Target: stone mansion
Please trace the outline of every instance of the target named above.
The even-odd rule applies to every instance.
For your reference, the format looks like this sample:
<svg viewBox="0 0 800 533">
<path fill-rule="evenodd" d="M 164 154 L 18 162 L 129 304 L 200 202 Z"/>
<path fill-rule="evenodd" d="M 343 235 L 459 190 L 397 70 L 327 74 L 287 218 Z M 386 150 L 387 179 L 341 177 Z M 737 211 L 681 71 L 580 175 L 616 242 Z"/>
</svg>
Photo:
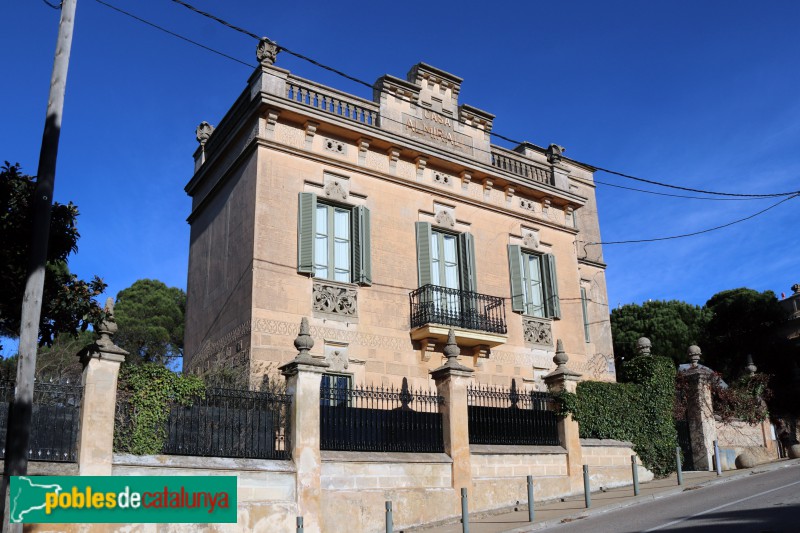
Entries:
<svg viewBox="0 0 800 533">
<path fill-rule="evenodd" d="M 491 143 L 494 114 L 459 102 L 462 78 L 420 62 L 403 78 L 385 74 L 375 82 L 371 101 L 296 76 L 274 64 L 278 51 L 264 40 L 259 49 L 260 66 L 248 80 L 246 88 L 215 127 L 205 122 L 198 127 L 194 174 L 185 189 L 192 199 L 184 365 L 188 371 L 221 365 L 243 367 L 253 376 L 291 360 L 296 354 L 293 344 L 302 317 L 308 317 L 315 344 L 311 355 L 328 361 L 328 379 L 341 383 L 397 386 L 404 377 L 413 387 L 432 387 L 429 371 L 442 365 L 448 330 L 454 329 L 462 364 L 474 369 L 477 384 L 507 387 L 512 380 L 543 390 L 542 376 L 553 370 L 556 340 L 561 338 L 572 368 L 590 379 L 615 380 L 605 277 L 599 227 L 592 167 L 563 158 L 561 146 L 541 147 L 525 142 L 509 150 Z"/>
</svg>

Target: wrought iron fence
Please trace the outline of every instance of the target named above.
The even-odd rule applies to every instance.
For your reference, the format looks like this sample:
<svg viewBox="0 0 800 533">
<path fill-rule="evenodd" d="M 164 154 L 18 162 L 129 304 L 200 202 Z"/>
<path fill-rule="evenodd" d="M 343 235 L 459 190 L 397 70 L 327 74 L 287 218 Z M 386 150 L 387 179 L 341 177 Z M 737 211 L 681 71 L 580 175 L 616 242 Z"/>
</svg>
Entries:
<svg viewBox="0 0 800 533">
<path fill-rule="evenodd" d="M 507 329 L 505 315 L 505 308 L 503 298 L 457 289 L 453 289 L 429 284 L 410 292 L 411 322 L 411 328 L 419 327 L 429 324 L 440 324 L 501 334 L 507 334 Z"/>
<path fill-rule="evenodd" d="M 164 448 L 165 454 L 274 459 L 290 459 L 290 450 L 287 440 L 288 411 L 291 401 L 291 396 L 267 392 L 215 388 L 207 390 L 204 398 L 195 400 L 191 406 L 171 405 L 167 426 L 167 438 Z"/>
<path fill-rule="evenodd" d="M 321 386 L 320 424 L 321 450 L 395 452 L 444 452 L 442 416 L 438 406 L 443 403 L 443 397 L 432 391 L 410 390 L 404 377 L 401 389 L 376 387 L 351 387 Z"/>
<path fill-rule="evenodd" d="M 164 408 L 169 411 L 164 427 L 152 429 L 165 436 L 161 452 L 165 454 L 218 457 L 272 459 L 291 459 L 291 449 L 289 438 L 289 408 L 292 396 L 278 393 L 220 388 L 208 388 L 203 397 L 195 397 L 188 406 L 172 402 Z M 118 396 L 116 420 L 118 435 L 128 435 L 134 424 L 138 423 L 135 408 L 121 390 Z"/>
<path fill-rule="evenodd" d="M 28 460 L 33 461 L 77 462 L 77 445 L 82 389 L 82 385 L 68 382 L 49 382 L 35 381 L 34 386 L 34 394 L 32 410 L 31 431 L 28 453 Z M 14 396 L 14 381 L 0 381 L 0 458 L 5 458 L 5 440 L 7 431 L 9 406 Z"/>
<path fill-rule="evenodd" d="M 468 388 L 469 443 L 474 444 L 515 445 L 559 445 L 557 416 L 553 409 L 553 401 L 550 393 L 533 391 L 517 391 L 515 379 L 509 389 L 484 387 Z"/>
</svg>

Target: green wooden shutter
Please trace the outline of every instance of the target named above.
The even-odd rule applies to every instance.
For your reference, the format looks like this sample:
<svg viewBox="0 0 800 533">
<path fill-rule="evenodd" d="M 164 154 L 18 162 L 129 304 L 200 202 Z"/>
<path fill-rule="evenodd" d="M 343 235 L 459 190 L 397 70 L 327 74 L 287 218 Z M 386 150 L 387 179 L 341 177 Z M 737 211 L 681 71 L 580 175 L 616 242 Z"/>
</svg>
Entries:
<svg viewBox="0 0 800 533">
<path fill-rule="evenodd" d="M 556 262 L 554 254 L 544 254 L 543 260 L 545 275 L 545 310 L 548 317 L 560 319 L 561 317 L 560 306 L 556 273 Z"/>
<path fill-rule="evenodd" d="M 431 224 L 426 222 L 416 222 L 416 241 L 418 265 L 418 279 L 420 287 L 432 283 L 431 264 L 431 253 L 430 249 L 431 235 Z"/>
<path fill-rule="evenodd" d="M 314 275 L 314 247 L 316 220 L 316 194 L 303 192 L 299 193 L 298 208 L 298 256 L 297 271 L 301 273 L 310 274 Z"/>
<path fill-rule="evenodd" d="M 459 266 L 462 290 L 477 292 L 477 276 L 475 254 L 474 237 L 469 233 L 463 233 L 458 236 L 459 242 Z"/>
<path fill-rule="evenodd" d="M 364 285 L 372 285 L 371 269 L 370 216 L 369 209 L 363 206 L 356 206 L 353 210 L 352 216 L 353 224 L 352 246 L 353 258 L 353 282 Z"/>
<path fill-rule="evenodd" d="M 525 309 L 523 278 L 522 270 L 523 268 L 521 246 L 517 245 L 508 245 L 508 253 L 512 309 L 513 311 L 522 313 Z"/>
</svg>

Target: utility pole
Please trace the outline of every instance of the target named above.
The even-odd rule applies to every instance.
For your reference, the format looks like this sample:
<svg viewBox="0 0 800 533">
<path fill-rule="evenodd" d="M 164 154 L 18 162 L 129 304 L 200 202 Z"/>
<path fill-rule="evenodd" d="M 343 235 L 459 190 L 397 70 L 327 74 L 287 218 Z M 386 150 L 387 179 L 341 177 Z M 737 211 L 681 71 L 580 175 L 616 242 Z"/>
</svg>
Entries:
<svg viewBox="0 0 800 533">
<path fill-rule="evenodd" d="M 36 188 L 33 199 L 33 222 L 28 272 L 22 308 L 20 327 L 19 355 L 14 399 L 10 406 L 6 438 L 4 470 L 0 492 L 0 506 L 4 523 L 6 519 L 6 503 L 10 476 L 26 475 L 28 463 L 27 455 L 30 439 L 35 370 L 49 234 L 57 157 L 68 68 L 77 0 L 63 0 L 61 4 L 61 15 L 49 95 L 46 118 L 39 159 Z M 21 524 L 9 524 L 9 531 L 22 531 Z"/>
</svg>

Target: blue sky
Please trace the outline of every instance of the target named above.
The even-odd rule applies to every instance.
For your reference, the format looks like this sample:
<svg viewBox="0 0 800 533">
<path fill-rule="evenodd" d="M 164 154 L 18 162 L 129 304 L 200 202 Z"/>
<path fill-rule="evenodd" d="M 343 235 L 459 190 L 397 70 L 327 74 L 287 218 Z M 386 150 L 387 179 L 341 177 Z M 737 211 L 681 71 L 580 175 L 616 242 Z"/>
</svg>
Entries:
<svg viewBox="0 0 800 533">
<path fill-rule="evenodd" d="M 569 157 L 609 169 L 692 188 L 745 193 L 800 191 L 800 2 L 683 1 L 445 2 L 286 2 L 194 0 L 194 5 L 370 83 L 386 72 L 400 77 L 421 60 L 464 78 L 460 101 L 495 113 L 494 132 L 545 146 L 552 142 L 565 146 Z M 81 277 L 102 276 L 111 296 L 143 277 L 185 288 L 188 259 L 190 201 L 182 189 L 193 173 L 194 130 L 201 119 L 216 124 L 243 89 L 251 69 L 153 29 L 92 0 L 79 0 L 56 179 L 56 200 L 79 206 L 79 252 L 70 259 L 70 268 Z M 610 305 L 656 299 L 678 299 L 701 305 L 717 291 L 743 286 L 781 293 L 800 280 L 800 197 L 747 222 L 697 237 L 645 244 L 605 246 Z M 0 44 L 4 78 L 0 91 L 0 159 L 21 163 L 27 174 L 36 172 L 59 14 L 42 1 L 2 2 Z M 599 185 L 598 192 L 601 229 L 605 241 L 651 238 L 697 231 L 748 216 L 776 201 L 700 201 L 643 194 Z M 116 6 L 253 65 L 256 42 L 168 0 L 108 0 Z M 297 74 L 370 99 L 370 90 L 283 53 L 276 64 Z M 635 188 L 643 185 L 599 172 L 596 179 Z"/>
</svg>

